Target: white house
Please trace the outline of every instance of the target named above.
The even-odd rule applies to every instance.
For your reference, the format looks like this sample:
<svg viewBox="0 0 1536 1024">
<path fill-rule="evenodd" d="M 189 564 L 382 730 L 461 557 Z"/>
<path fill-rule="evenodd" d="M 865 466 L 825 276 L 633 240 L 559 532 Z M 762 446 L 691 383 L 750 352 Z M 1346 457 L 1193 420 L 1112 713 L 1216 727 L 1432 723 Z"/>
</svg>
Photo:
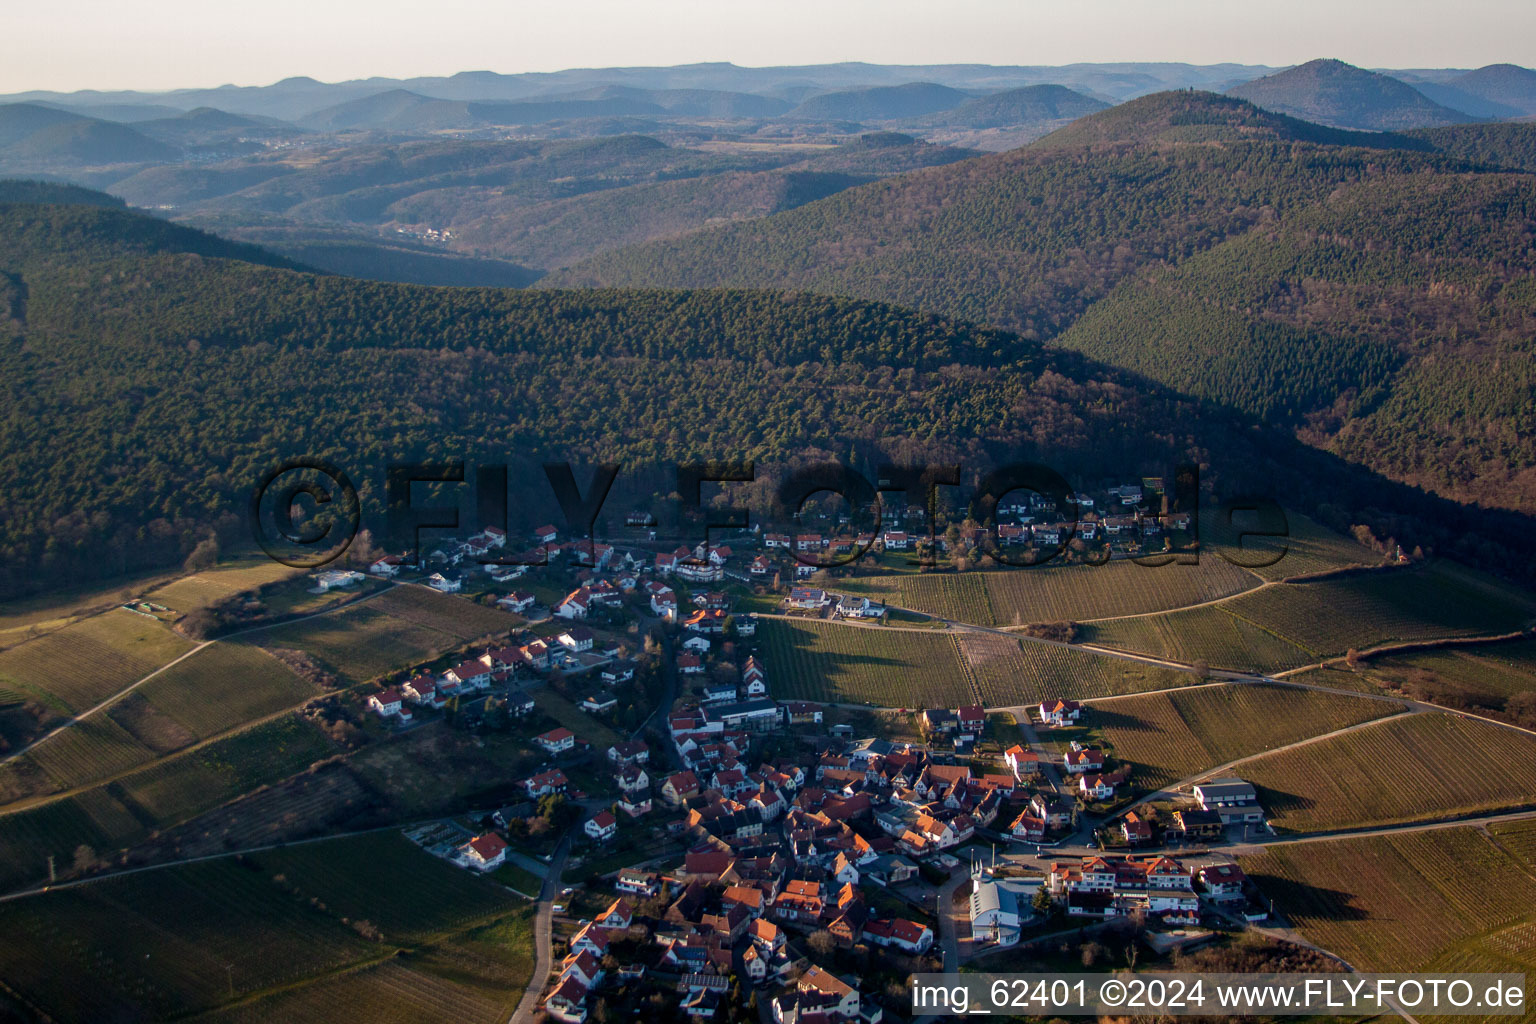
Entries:
<svg viewBox="0 0 1536 1024">
<path fill-rule="evenodd" d="M 588 587 L 581 587 L 567 595 L 553 610 L 555 615 L 567 619 L 585 619 L 588 615 L 591 604 L 591 593 Z"/>
<path fill-rule="evenodd" d="M 363 581 L 365 577 L 362 573 L 348 570 L 327 570 L 319 573 L 315 577 L 318 590 L 322 592 L 352 585 Z"/>
<path fill-rule="evenodd" d="M 535 595 L 522 591 L 515 591 L 497 600 L 497 605 L 505 610 L 521 615 L 531 609 L 536 602 Z"/>
<path fill-rule="evenodd" d="M 877 945 L 897 948 L 912 954 L 924 954 L 933 944 L 933 931 L 926 926 L 906 919 L 897 918 L 888 920 L 873 920 L 866 923 L 863 935 L 865 940 Z"/>
<path fill-rule="evenodd" d="M 459 592 L 462 588 L 462 581 L 458 579 L 451 579 L 440 573 L 435 573 L 426 580 L 429 587 L 442 593 L 452 593 Z"/>
<path fill-rule="evenodd" d="M 471 840 L 459 848 L 459 852 L 466 865 L 481 871 L 492 870 L 504 863 L 508 844 L 496 833 L 487 833 Z"/>
<path fill-rule="evenodd" d="M 1030 750 L 1026 750 L 1022 745 L 1016 744 L 1007 749 L 1004 753 L 1004 761 L 1017 779 L 1022 781 L 1026 776 L 1032 776 L 1038 773 L 1040 769 L 1040 755 Z"/>
<path fill-rule="evenodd" d="M 558 727 L 534 738 L 535 742 L 549 753 L 559 753 L 573 749 L 575 742 L 575 736 L 568 728 Z"/>
<path fill-rule="evenodd" d="M 1054 726 L 1061 726 L 1078 721 L 1081 713 L 1081 706 L 1078 702 L 1064 699 L 1057 698 L 1042 701 L 1039 706 L 1039 715 L 1043 724 Z"/>
<path fill-rule="evenodd" d="M 398 689 L 390 688 L 368 697 L 368 706 L 380 715 L 386 717 L 393 717 L 401 715 L 404 709 L 402 695 Z"/>
<path fill-rule="evenodd" d="M 611 813 L 605 810 L 597 813 L 585 823 L 584 830 L 589 837 L 600 842 L 609 840 L 617 835 L 618 827 L 617 821 Z"/>
</svg>

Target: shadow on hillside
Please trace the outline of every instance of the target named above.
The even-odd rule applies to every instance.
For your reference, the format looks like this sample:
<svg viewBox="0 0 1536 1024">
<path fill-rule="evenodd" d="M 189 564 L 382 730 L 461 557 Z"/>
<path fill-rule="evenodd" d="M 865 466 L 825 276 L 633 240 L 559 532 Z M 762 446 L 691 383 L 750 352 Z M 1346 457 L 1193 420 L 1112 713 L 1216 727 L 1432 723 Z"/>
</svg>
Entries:
<svg viewBox="0 0 1536 1024">
<path fill-rule="evenodd" d="M 1355 894 L 1314 885 L 1280 876 L 1258 873 L 1249 876 L 1263 894 L 1273 900 L 1275 911 L 1288 916 L 1298 916 L 1316 920 L 1337 921 L 1358 921 L 1368 919 L 1369 913 L 1354 904 Z"/>
</svg>

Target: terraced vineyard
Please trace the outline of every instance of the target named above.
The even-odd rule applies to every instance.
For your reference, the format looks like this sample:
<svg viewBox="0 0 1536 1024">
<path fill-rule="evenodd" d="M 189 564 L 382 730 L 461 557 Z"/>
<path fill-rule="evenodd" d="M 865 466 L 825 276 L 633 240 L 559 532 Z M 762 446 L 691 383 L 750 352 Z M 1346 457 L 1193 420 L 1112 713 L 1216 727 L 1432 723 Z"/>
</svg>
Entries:
<svg viewBox="0 0 1536 1024">
<path fill-rule="evenodd" d="M 473 1013 L 469 1020 L 503 1019 L 530 972 L 524 904 L 501 887 L 432 858 L 398 835 L 385 833 L 176 867 L 36 896 L 0 906 L 0 982 L 22 991 L 53 1019 L 75 1020 L 182 1017 L 281 989 L 278 1004 L 300 1001 L 307 981 L 321 979 L 317 992 L 341 1002 L 318 1001 L 334 1020 L 336 1006 L 380 1006 L 383 1012 L 360 1019 L 399 1019 L 386 1005 L 398 979 L 378 979 L 369 964 L 398 962 L 407 979 L 423 981 L 409 1004 L 432 1000 Z M 250 1019 L 291 1019 L 285 1014 Z M 457 962 L 464 975 L 447 968 Z"/>
<path fill-rule="evenodd" d="M 1439 713 L 1424 713 L 1391 720 L 1341 736 L 1245 762 L 1242 775 L 1261 789 L 1260 798 L 1277 828 L 1289 831 L 1312 831 L 1409 822 L 1536 805 L 1536 737 L 1477 721 Z"/>
<path fill-rule="evenodd" d="M 1428 968 L 1536 972 L 1536 949 L 1529 941 L 1536 916 L 1536 864 L 1517 862 L 1475 828 L 1452 828 L 1385 836 L 1270 847 L 1264 854 L 1241 858 L 1241 866 L 1308 940 L 1343 957 L 1361 970 L 1404 971 Z"/>
<path fill-rule="evenodd" d="M 146 595 L 147 600 L 164 605 L 184 614 L 200 608 L 205 608 L 236 594 L 255 589 L 269 583 L 303 576 L 303 571 L 263 558 L 247 564 L 209 569 L 173 582 Z"/>
<path fill-rule="evenodd" d="M 879 706 L 919 708 L 965 704 L 975 699 L 951 637 L 940 633 L 859 627 L 804 620 L 762 619 L 759 630 L 771 695 L 778 700 L 801 699 L 838 702 L 868 702 Z"/>
<path fill-rule="evenodd" d="M 1081 641 L 1188 663 L 1205 661 L 1210 667 L 1267 674 L 1304 665 L 1317 659 L 1312 653 L 1297 645 L 1227 611 L 1225 603 L 1143 617 L 1101 621 L 1084 626 Z"/>
<path fill-rule="evenodd" d="M 989 707 L 1035 704 L 1048 697 L 1060 696 L 1077 699 L 1190 685 L 1198 681 L 1187 673 L 1069 648 L 1011 639 L 997 634 L 961 633 L 953 635 L 963 661 L 969 668 L 984 704 Z"/>
<path fill-rule="evenodd" d="M 1133 765 L 1137 783 L 1147 789 L 1155 789 L 1202 771 L 1287 744 L 1400 712 L 1399 706 L 1385 700 L 1326 694 L 1292 688 L 1228 683 L 1133 697 L 1092 707 L 1088 715 L 1118 759 Z"/>
<path fill-rule="evenodd" d="M 193 644 L 151 618 L 117 608 L 81 621 L 0 652 L 0 686 L 39 695 L 78 713 L 108 698 L 191 649 Z"/>
<path fill-rule="evenodd" d="M 1273 632 L 1318 655 L 1340 655 L 1350 648 L 1362 649 L 1389 642 L 1512 631 L 1526 626 L 1536 615 L 1536 602 L 1530 595 L 1451 563 L 1437 562 L 1424 567 L 1353 574 L 1309 583 L 1276 585 L 1234 599 L 1220 606 L 1230 613 Z"/>
</svg>

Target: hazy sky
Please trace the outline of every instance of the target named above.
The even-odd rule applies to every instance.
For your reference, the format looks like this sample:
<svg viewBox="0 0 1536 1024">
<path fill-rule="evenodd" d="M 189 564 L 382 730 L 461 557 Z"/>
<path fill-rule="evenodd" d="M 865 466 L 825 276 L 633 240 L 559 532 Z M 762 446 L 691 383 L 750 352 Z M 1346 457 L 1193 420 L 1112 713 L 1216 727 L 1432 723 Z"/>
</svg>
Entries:
<svg viewBox="0 0 1536 1024">
<path fill-rule="evenodd" d="M 1174 61 L 1287 65 L 1326 55 L 1371 67 L 1474 67 L 1501 61 L 1536 65 L 1536 4 L 1528 0 L 863 0 L 443 0 L 411 3 L 382 0 L 0 0 L 0 91 L 193 87 L 266 84 L 294 74 L 332 81 L 373 76 L 406 77 L 482 69 L 508 73 L 569 68 L 723 61 L 752 66 L 859 60 L 884 63 L 1060 64 L 1081 61 Z"/>
</svg>

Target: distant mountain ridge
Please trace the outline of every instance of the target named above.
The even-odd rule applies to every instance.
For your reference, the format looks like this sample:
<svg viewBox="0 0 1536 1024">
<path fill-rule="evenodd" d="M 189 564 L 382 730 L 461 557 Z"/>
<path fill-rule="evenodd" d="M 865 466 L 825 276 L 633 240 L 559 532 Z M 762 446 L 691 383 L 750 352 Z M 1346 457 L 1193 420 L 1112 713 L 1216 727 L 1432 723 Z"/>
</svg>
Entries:
<svg viewBox="0 0 1536 1024">
<path fill-rule="evenodd" d="M 768 218 L 604 254 L 542 278 L 539 286 L 769 287 L 858 296 L 988 323 L 1072 346 L 1096 358 L 1296 429 L 1374 470 L 1464 500 L 1536 511 L 1536 489 L 1521 482 L 1536 469 L 1533 414 L 1514 397 L 1530 386 L 1529 357 L 1501 338 L 1529 338 L 1536 325 L 1526 273 L 1536 176 L 1473 174 L 1530 158 L 1528 125 L 1464 125 L 1405 134 L 1340 130 L 1271 112 L 1235 97 L 1180 91 L 1145 97 L 1086 116 L 1024 148 L 880 181 Z M 1455 445 L 1435 444 L 1426 415 L 1453 416 L 1451 395 L 1470 391 L 1488 396 L 1457 430 Z M 1436 301 L 1436 267 L 1444 280 L 1475 281 Z M 1444 380 L 1437 388 L 1417 367 L 1417 345 Z M 1372 322 L 1402 308 L 1408 324 Z M 1486 189 L 1461 184 L 1487 177 Z M 1455 215 L 1431 216 L 1441 203 Z"/>
<path fill-rule="evenodd" d="M 1408 84 L 1390 76 L 1369 71 L 1332 59 L 1320 59 L 1228 89 L 1228 95 L 1247 100 L 1265 109 L 1325 125 L 1346 129 L 1390 131 L 1438 126 L 1477 120 L 1475 115 L 1442 106 Z"/>
</svg>

